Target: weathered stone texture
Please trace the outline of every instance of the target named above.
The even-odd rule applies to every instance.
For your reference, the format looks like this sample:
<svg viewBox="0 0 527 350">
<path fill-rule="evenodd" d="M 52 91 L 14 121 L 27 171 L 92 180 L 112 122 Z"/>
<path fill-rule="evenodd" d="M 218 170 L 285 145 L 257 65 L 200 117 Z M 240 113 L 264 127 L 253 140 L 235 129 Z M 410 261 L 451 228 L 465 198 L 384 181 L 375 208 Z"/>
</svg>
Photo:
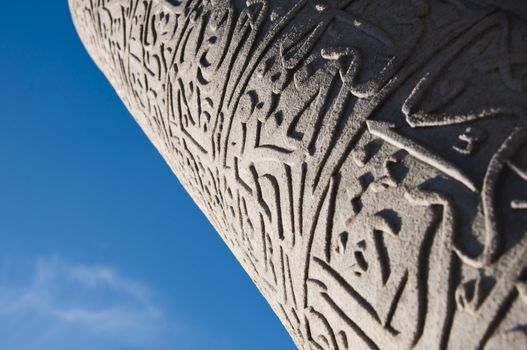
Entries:
<svg viewBox="0 0 527 350">
<path fill-rule="evenodd" d="M 521 1 L 403 0 L 293 0 L 69 0 L 74 22 L 86 47 L 130 111 L 260 289 L 301 349 L 526 349 L 527 311 L 527 126 L 527 26 Z M 484 2 L 516 10 L 513 15 Z"/>
</svg>

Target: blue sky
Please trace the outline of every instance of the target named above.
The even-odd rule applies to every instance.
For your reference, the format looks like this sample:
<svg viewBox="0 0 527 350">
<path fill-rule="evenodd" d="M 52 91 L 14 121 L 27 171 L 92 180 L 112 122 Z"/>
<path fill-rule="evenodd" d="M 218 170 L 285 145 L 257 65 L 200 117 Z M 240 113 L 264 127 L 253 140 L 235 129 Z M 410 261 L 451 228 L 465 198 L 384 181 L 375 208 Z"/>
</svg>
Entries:
<svg viewBox="0 0 527 350">
<path fill-rule="evenodd" d="M 250 279 L 181 186 L 131 117 L 82 47 L 71 23 L 66 1 L 3 1 L 0 18 L 0 350 L 163 349 L 295 349 L 290 338 Z"/>
</svg>

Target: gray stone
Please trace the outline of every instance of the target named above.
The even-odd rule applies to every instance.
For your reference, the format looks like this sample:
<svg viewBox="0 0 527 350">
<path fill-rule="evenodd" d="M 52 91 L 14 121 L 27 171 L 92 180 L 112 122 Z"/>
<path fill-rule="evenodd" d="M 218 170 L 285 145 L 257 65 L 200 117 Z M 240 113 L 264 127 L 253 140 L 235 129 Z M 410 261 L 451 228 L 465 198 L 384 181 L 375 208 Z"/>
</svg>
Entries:
<svg viewBox="0 0 527 350">
<path fill-rule="evenodd" d="M 527 29 L 525 1 L 399 0 L 293 0 L 70 0 L 71 12 L 82 41 L 130 111 L 260 289 L 300 349 L 525 349 L 527 324 L 527 127 Z"/>
</svg>

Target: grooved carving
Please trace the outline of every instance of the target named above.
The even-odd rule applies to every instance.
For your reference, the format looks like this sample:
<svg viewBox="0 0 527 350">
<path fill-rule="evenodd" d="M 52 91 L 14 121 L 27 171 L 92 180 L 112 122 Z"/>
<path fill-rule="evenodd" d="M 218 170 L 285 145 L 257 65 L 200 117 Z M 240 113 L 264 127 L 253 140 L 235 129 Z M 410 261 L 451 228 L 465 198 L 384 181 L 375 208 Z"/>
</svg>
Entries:
<svg viewBox="0 0 527 350">
<path fill-rule="evenodd" d="M 83 43 L 152 142 L 247 271 L 301 349 L 519 349 L 527 347 L 527 155 L 527 26 L 524 8 L 513 1 L 444 0 L 69 0 L 73 19 Z"/>
</svg>

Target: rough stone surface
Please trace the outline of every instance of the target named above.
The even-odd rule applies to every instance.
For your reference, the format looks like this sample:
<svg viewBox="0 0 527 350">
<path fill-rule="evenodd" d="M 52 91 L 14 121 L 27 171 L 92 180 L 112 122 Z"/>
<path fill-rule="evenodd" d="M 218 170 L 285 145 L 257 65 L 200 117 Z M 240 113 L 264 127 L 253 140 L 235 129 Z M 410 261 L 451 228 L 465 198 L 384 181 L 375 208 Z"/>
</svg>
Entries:
<svg viewBox="0 0 527 350">
<path fill-rule="evenodd" d="M 69 0 L 73 19 L 85 45 L 131 112 L 260 289 L 301 349 L 525 349 L 527 325 L 527 127 L 527 31 L 525 1 L 399 0 L 293 0 Z"/>
</svg>

